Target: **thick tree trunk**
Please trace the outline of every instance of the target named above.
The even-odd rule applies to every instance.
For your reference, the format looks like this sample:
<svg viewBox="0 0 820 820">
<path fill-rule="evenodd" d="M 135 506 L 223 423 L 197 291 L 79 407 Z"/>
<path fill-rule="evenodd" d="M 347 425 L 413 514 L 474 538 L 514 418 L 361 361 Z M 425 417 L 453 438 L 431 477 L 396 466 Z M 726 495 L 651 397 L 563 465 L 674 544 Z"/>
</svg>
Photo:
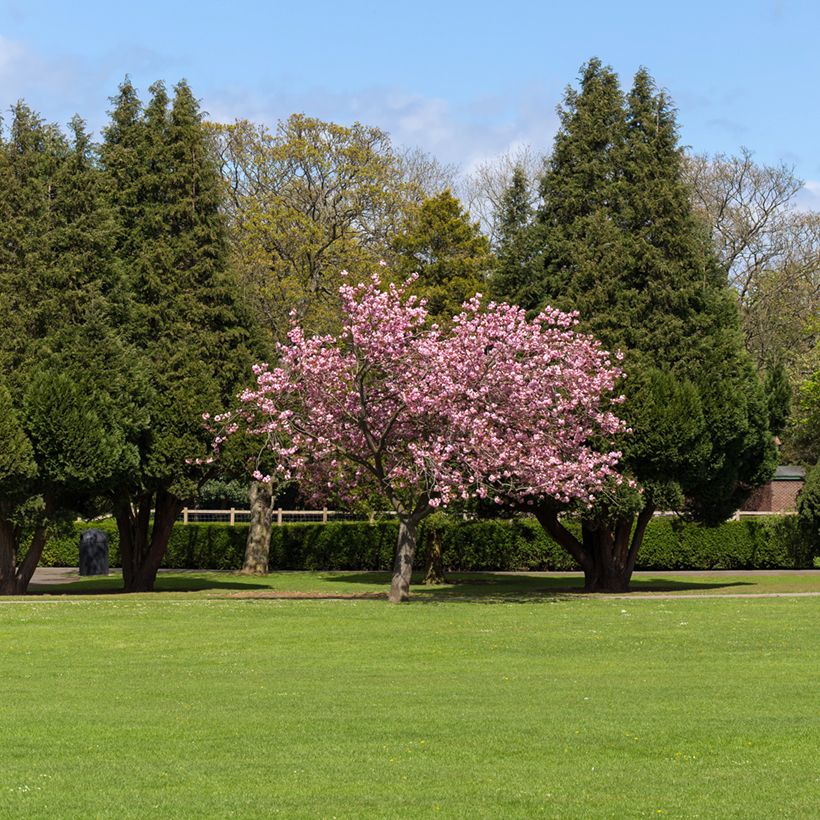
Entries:
<svg viewBox="0 0 820 820">
<path fill-rule="evenodd" d="M 125 592 L 144 592 L 153 590 L 157 573 L 165 553 L 174 522 L 184 506 L 180 499 L 164 490 L 160 490 L 155 494 L 143 494 L 132 503 L 130 498 L 120 499 L 115 508 L 119 534 L 124 586 Z M 155 501 L 154 507 L 153 526 L 151 526 L 151 501 Z"/>
<path fill-rule="evenodd" d="M 424 582 L 425 585 L 438 585 L 446 583 L 443 564 L 442 553 L 442 536 L 440 528 L 435 526 L 428 527 L 428 545 L 426 567 Z"/>
<path fill-rule="evenodd" d="M 416 548 L 419 523 L 433 510 L 425 503 L 410 514 L 399 514 L 399 533 L 394 563 L 393 574 L 389 596 L 389 601 L 393 603 L 407 602 L 410 596 L 409 591 Z"/>
<path fill-rule="evenodd" d="M 272 525 L 272 512 L 271 508 L 272 494 L 272 487 L 270 482 L 253 481 L 250 486 L 249 495 L 251 518 L 247 539 L 242 573 L 256 575 L 266 574 L 268 570 L 269 556 Z"/>
<path fill-rule="evenodd" d="M 18 566 L 17 561 L 19 530 L 5 518 L 0 517 L 0 595 L 26 595 L 30 581 L 42 555 L 43 550 L 47 540 L 47 532 L 45 526 L 37 527 L 28 550 Z"/>
<path fill-rule="evenodd" d="M 636 523 L 633 518 L 622 519 L 609 526 L 595 522 L 582 521 L 582 536 L 581 540 L 563 526 L 553 511 L 540 511 L 536 514 L 539 521 L 550 536 L 573 556 L 584 572 L 584 591 L 589 592 L 627 592 L 634 569 L 636 557 L 644 536 L 646 527 L 654 512 L 654 506 L 649 504 L 641 510 Z"/>
</svg>

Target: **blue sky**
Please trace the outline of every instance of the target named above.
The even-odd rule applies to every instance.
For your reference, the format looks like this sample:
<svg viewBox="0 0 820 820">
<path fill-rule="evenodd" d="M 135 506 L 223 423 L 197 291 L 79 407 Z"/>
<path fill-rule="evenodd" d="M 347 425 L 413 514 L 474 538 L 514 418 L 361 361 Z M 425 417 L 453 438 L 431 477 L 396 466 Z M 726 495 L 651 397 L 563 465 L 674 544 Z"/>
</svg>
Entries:
<svg viewBox="0 0 820 820">
<path fill-rule="evenodd" d="M 0 105 L 4 109 L 21 96 L 47 119 L 65 122 L 76 110 L 97 130 L 105 122 L 108 99 L 127 72 L 141 89 L 160 77 L 171 84 L 184 76 L 213 118 L 227 120 L 243 116 L 273 124 L 294 111 L 346 123 L 357 120 L 388 130 L 397 144 L 416 145 L 464 168 L 522 143 L 546 152 L 556 128 L 555 108 L 566 85 L 576 79 L 579 66 L 593 54 L 613 66 L 627 85 L 638 66 L 645 65 L 678 106 L 682 141 L 698 152 L 735 152 L 745 144 L 763 163 L 788 162 L 807 183 L 802 204 L 820 209 L 820 2 L 809 0 L 690 0 L 686 2 L 522 2 L 518 0 L 459 2 L 419 0 L 397 4 L 361 0 L 298 2 L 179 2 L 150 0 L 119 6 L 110 2 L 0 1 Z"/>
</svg>

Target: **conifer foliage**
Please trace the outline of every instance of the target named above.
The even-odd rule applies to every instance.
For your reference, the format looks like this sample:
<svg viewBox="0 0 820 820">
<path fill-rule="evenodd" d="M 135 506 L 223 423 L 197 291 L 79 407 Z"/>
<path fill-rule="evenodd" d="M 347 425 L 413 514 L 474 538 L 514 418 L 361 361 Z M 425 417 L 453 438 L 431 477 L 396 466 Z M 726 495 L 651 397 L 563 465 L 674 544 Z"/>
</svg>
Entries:
<svg viewBox="0 0 820 820">
<path fill-rule="evenodd" d="M 561 125 L 541 188 L 543 203 L 525 233 L 529 256 L 525 275 L 498 277 L 495 292 L 532 310 L 547 304 L 580 312 L 581 324 L 609 349 L 624 351 L 626 371 L 624 417 L 634 431 L 620 442 L 625 470 L 640 481 L 641 495 L 630 498 L 627 491 L 581 515 L 584 535 L 579 540 L 560 523 L 556 507 L 539 512 L 543 525 L 582 563 L 588 589 L 626 589 L 646 523 L 656 508 L 670 508 L 714 522 L 734 511 L 751 487 L 764 481 L 772 469 L 774 455 L 763 392 L 748 356 L 744 352 L 737 307 L 706 236 L 693 214 L 682 178 L 675 112 L 669 100 L 643 68 L 636 75 L 631 90 L 624 94 L 613 71 L 594 58 L 582 68 L 579 89 L 568 88 L 560 113 Z"/>
<path fill-rule="evenodd" d="M 209 152 L 198 104 L 184 81 L 176 86 L 172 101 L 161 83 L 152 85 L 150 101 L 143 110 L 132 85 L 127 81 L 120 87 L 100 154 L 118 230 L 115 253 L 129 301 L 129 317 L 122 336 L 143 355 L 146 376 L 141 398 L 149 418 L 138 440 L 139 466 L 125 475 L 113 491 L 114 509 L 119 529 L 126 590 L 151 589 L 176 516 L 207 474 L 203 462 L 207 443 L 201 422 L 202 412 L 223 406 L 230 399 L 250 362 L 248 321 L 241 311 L 227 267 L 226 233 L 221 209 L 221 182 L 218 170 Z"/>
<path fill-rule="evenodd" d="M 128 440 L 134 425 L 136 407 L 117 398 L 118 387 L 124 383 L 134 360 L 111 327 L 118 320 L 116 277 L 112 262 L 111 222 L 102 195 L 101 180 L 94 163 L 87 133 L 79 118 L 71 122 L 71 139 L 43 121 L 22 102 L 13 107 L 9 125 L 0 144 L 0 314 L 4 318 L 0 339 L 0 414 L 3 419 L 0 431 L 0 594 L 24 593 L 55 520 L 62 515 L 87 509 L 95 497 L 109 491 L 117 475 L 136 461 L 136 450 Z"/>
<path fill-rule="evenodd" d="M 170 98 L 161 82 L 154 85 L 145 108 L 128 80 L 120 87 L 101 149 L 93 145 L 80 119 L 72 120 L 68 137 L 56 126 L 47 125 L 23 103 L 16 104 L 0 140 L 0 367 L 0 593 L 24 593 L 54 522 L 63 516 L 114 509 L 119 528 L 126 590 L 151 589 L 178 510 L 208 476 L 208 438 L 202 427 L 202 412 L 225 405 L 249 371 L 251 324 L 237 305 L 237 289 L 228 273 L 220 175 L 210 152 L 196 99 L 183 81 Z"/>
</svg>

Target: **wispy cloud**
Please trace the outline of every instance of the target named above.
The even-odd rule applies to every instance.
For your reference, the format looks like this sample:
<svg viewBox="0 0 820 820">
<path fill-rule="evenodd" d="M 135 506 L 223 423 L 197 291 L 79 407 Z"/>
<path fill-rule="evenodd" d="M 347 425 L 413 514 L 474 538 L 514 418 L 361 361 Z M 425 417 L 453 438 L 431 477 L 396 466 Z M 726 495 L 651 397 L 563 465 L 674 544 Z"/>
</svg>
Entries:
<svg viewBox="0 0 820 820">
<path fill-rule="evenodd" d="M 225 89 L 205 95 L 204 106 L 214 120 L 228 120 L 245 117 L 272 125 L 296 111 L 343 123 L 361 122 L 387 131 L 396 145 L 422 148 L 446 163 L 455 163 L 466 171 L 478 163 L 521 145 L 532 145 L 536 151 L 548 151 L 557 126 L 557 117 L 554 112 L 554 100 L 541 88 L 518 90 L 508 95 L 485 96 L 455 103 L 440 97 L 431 97 L 398 88 L 372 87 L 347 96 L 318 89 L 299 95 L 274 91 L 267 95 L 253 94 L 237 89 Z"/>
<path fill-rule="evenodd" d="M 87 118 L 92 129 L 100 129 L 106 118 L 107 99 L 116 92 L 117 85 L 128 72 L 145 85 L 161 77 L 171 64 L 169 58 L 149 48 L 125 43 L 91 59 L 81 55 L 71 54 L 44 56 L 24 43 L 0 35 L 0 109 L 4 109 L 19 99 L 24 99 L 46 119 L 64 123 L 75 113 Z"/>
<path fill-rule="evenodd" d="M 86 72 L 77 58 L 69 57 L 43 58 L 24 44 L 4 37 L 0 34 L 0 98 L 6 102 L 14 101 L 19 98 L 46 91 L 51 97 L 70 98 L 75 94 L 79 86 L 83 85 Z"/>
<path fill-rule="evenodd" d="M 796 199 L 796 203 L 799 208 L 806 210 L 811 210 L 820 212 L 820 180 L 807 180 L 797 195 Z"/>
</svg>

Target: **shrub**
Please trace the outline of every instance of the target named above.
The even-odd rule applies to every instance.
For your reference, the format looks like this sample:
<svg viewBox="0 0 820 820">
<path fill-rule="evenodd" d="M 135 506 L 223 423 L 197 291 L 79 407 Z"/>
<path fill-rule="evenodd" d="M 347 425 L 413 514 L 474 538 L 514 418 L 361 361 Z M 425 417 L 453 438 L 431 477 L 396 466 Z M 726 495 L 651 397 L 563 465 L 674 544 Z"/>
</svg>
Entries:
<svg viewBox="0 0 820 820">
<path fill-rule="evenodd" d="M 639 570 L 720 570 L 812 567 L 815 553 L 798 516 L 775 516 L 725 522 L 713 527 L 658 517 L 650 522 L 635 568 Z M 484 571 L 529 570 L 556 571 L 578 569 L 572 558 L 549 538 L 534 519 L 523 518 L 464 521 L 442 516 L 422 525 L 416 566 L 424 566 L 430 527 L 438 527 L 441 538 L 444 568 L 449 571 Z M 372 523 L 362 522 L 298 523 L 273 527 L 269 562 L 271 570 L 387 570 L 392 567 L 398 524 L 395 520 Z M 242 567 L 248 526 L 220 523 L 205 523 L 174 526 L 163 564 L 166 568 L 213 569 L 238 569 Z M 52 537 L 43 552 L 43 566 L 77 566 L 80 534 L 91 526 L 101 529 L 109 536 L 109 565 L 119 566 L 118 534 L 112 519 L 88 523 L 76 522 L 64 533 Z"/>
<path fill-rule="evenodd" d="M 807 550 L 812 557 L 820 555 L 820 462 L 807 472 L 805 483 L 797 499 L 798 518 L 800 525 L 800 532 L 807 546 Z"/>
</svg>

